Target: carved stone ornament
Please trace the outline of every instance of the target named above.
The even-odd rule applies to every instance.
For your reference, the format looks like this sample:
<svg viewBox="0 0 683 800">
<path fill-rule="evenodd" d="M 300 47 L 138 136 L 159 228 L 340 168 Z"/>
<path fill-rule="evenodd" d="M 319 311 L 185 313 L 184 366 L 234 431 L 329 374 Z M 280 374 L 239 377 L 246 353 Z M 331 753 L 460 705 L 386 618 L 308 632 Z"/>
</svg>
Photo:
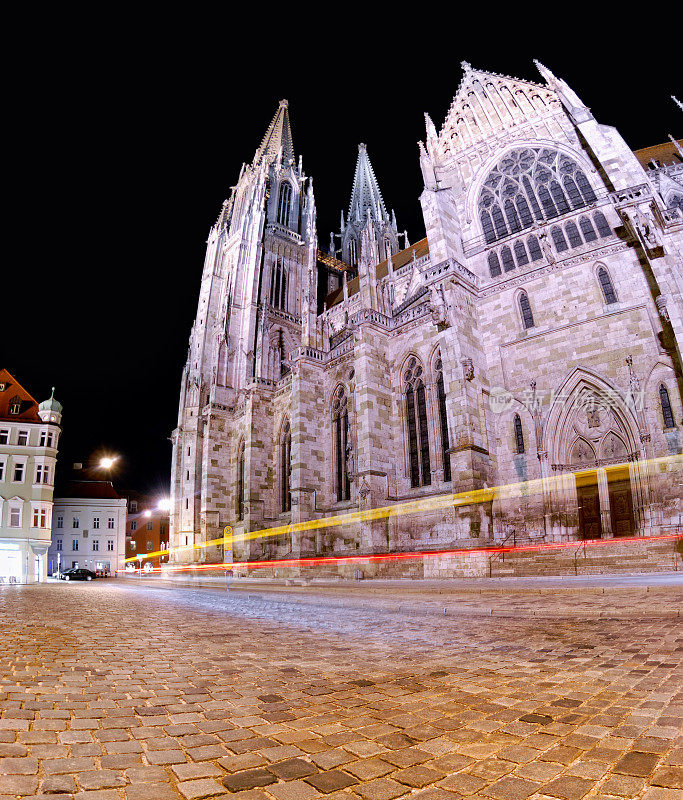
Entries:
<svg viewBox="0 0 683 800">
<path fill-rule="evenodd" d="M 464 358 L 461 362 L 463 370 L 464 377 L 466 381 L 472 381 L 474 378 L 474 366 L 471 358 Z"/>
<path fill-rule="evenodd" d="M 657 309 L 661 317 L 666 321 L 670 320 L 669 314 L 667 308 L 667 297 L 663 295 L 659 295 L 655 300 Z"/>
</svg>

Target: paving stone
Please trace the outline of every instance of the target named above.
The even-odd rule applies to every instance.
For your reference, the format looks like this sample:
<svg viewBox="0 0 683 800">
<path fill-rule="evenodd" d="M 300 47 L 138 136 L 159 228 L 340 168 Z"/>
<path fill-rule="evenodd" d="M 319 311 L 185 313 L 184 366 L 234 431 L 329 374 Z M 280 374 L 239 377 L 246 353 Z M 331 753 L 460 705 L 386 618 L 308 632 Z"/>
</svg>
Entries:
<svg viewBox="0 0 683 800">
<path fill-rule="evenodd" d="M 319 771 L 316 766 L 300 758 L 293 758 L 270 765 L 266 768 L 280 779 L 287 781 L 306 777 L 314 774 Z"/>
<path fill-rule="evenodd" d="M 595 784 L 590 780 L 574 777 L 563 776 L 553 781 L 549 784 L 543 787 L 543 794 L 552 797 L 560 798 L 563 800 L 579 800 L 587 794 Z"/>
<path fill-rule="evenodd" d="M 486 795 L 503 800 L 523 800 L 536 792 L 539 788 L 540 784 L 512 776 L 505 777 L 482 790 Z"/>
<path fill-rule="evenodd" d="M 137 783 L 126 787 L 125 792 L 126 800 L 178 800 L 181 796 L 169 783 L 157 783 L 151 782 L 149 783 Z"/>
<path fill-rule="evenodd" d="M 435 783 L 442 778 L 445 777 L 445 773 L 427 767 L 423 765 L 417 765 L 395 772 L 392 776 L 395 780 L 414 788 L 422 788 L 430 784 Z"/>
<path fill-rule="evenodd" d="M 202 779 L 184 781 L 178 784 L 177 791 L 187 800 L 199 800 L 199 798 L 215 797 L 217 795 L 224 794 L 224 787 L 216 781 L 210 778 L 204 778 Z"/>
<path fill-rule="evenodd" d="M 683 789 L 683 768 L 670 766 L 657 769 L 651 779 L 651 784 L 655 786 L 671 788 L 672 789 Z"/>
<path fill-rule="evenodd" d="M 409 787 L 388 778 L 383 778 L 370 781 L 361 784 L 353 790 L 367 800 L 392 800 L 405 794 L 410 791 Z"/>
<path fill-rule="evenodd" d="M 358 780 L 350 775 L 339 770 L 331 770 L 319 773 L 305 778 L 306 782 L 313 786 L 321 792 L 327 794 L 331 792 L 346 788 L 353 785 L 358 784 Z"/>
<path fill-rule="evenodd" d="M 233 792 L 258 787 L 267 786 L 277 781 L 277 778 L 269 771 L 265 769 L 251 769 L 235 773 L 224 778 L 222 782 L 224 786 Z"/>
<path fill-rule="evenodd" d="M 648 753 L 632 751 L 625 754 L 616 764 L 614 768 L 615 772 L 629 775 L 645 777 L 652 773 L 659 760 L 659 755 Z"/>
</svg>

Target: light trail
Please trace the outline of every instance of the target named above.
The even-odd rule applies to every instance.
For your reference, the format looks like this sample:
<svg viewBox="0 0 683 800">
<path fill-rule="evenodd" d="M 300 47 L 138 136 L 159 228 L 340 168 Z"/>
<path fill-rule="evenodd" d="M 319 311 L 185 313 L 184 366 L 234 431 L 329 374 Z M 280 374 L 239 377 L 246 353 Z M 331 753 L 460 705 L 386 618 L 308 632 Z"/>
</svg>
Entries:
<svg viewBox="0 0 683 800">
<path fill-rule="evenodd" d="M 502 485 L 405 501 L 388 506 L 357 511 L 237 534 L 226 535 L 206 542 L 140 554 L 124 559 L 127 564 L 163 555 L 187 553 L 213 546 L 223 546 L 224 550 L 231 549 L 234 543 L 263 538 L 316 530 L 410 514 L 421 513 L 447 508 L 460 507 L 498 500 L 510 500 L 542 493 L 558 487 L 569 476 L 573 476 L 578 486 L 591 481 L 597 475 L 594 468 Z M 608 481 L 628 479 L 631 465 L 653 468 L 664 465 L 680 469 L 683 465 L 683 455 L 674 455 L 604 467 Z M 561 543 L 548 543 L 525 546 L 533 549 L 553 546 L 576 545 L 576 541 Z M 271 562 L 239 562 L 241 566 L 269 563 L 273 565 L 291 563 L 284 560 L 275 560 Z M 461 551 L 438 551 L 441 554 L 468 552 L 486 552 L 487 548 L 474 548 Z M 367 559 L 375 556 L 344 556 L 340 559 Z M 389 555 L 405 559 L 415 554 L 396 553 Z M 301 559 L 301 563 L 313 565 L 316 559 Z M 594 542 L 614 542 L 614 539 L 601 540 L 583 540 Z M 492 548 L 490 552 L 508 552 L 508 550 Z M 639 542 L 653 537 L 635 537 Z M 235 564 L 228 564 L 225 568 L 234 569 Z M 437 551 L 427 551 L 430 556 Z M 165 565 L 165 569 L 171 569 L 171 565 Z"/>
<path fill-rule="evenodd" d="M 410 552 L 343 556 L 327 556 L 292 559 L 284 559 L 222 563 L 164 565 L 164 572 L 228 571 L 238 569 L 260 569 L 276 567 L 311 566 L 346 563 L 377 562 L 404 560 L 418 560 L 435 557 L 489 555 L 518 552 L 535 552 L 562 549 L 577 549 L 613 545 L 622 546 L 647 542 L 683 539 L 683 532 L 643 537 L 630 537 L 589 540 L 578 540 L 511 546 L 495 546 L 480 548 L 465 548 L 446 550 L 414 551 Z M 157 567 L 150 571 L 160 573 L 162 569 Z"/>
</svg>

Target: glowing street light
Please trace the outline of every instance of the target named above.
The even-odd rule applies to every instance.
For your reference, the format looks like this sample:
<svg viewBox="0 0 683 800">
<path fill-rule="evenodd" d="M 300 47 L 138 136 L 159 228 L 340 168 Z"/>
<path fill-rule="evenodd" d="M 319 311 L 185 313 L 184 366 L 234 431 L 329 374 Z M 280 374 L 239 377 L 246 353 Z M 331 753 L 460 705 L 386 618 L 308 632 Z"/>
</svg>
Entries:
<svg viewBox="0 0 683 800">
<path fill-rule="evenodd" d="M 157 509 L 161 511 L 170 511 L 170 499 L 165 498 L 158 501 L 157 505 Z"/>
<path fill-rule="evenodd" d="M 101 458 L 99 463 L 99 467 L 103 469 L 111 469 L 119 456 L 115 456 L 113 457 L 105 457 Z"/>
</svg>

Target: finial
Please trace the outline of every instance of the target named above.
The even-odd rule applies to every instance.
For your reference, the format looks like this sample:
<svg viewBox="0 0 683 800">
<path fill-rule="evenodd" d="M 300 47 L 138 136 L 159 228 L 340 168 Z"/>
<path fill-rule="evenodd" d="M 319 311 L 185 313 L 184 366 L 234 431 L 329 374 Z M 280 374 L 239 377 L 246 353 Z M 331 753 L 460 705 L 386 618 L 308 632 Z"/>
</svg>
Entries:
<svg viewBox="0 0 683 800">
<path fill-rule="evenodd" d="M 683 103 L 677 99 L 674 95 L 671 95 L 672 100 L 683 110 Z"/>
<path fill-rule="evenodd" d="M 463 70 L 466 73 L 470 73 L 468 72 L 472 71 L 472 67 L 470 63 L 466 61 L 462 60 L 464 61 L 461 61 L 461 66 Z"/>
<path fill-rule="evenodd" d="M 536 59 L 533 59 L 534 63 L 541 75 L 546 81 L 548 84 L 552 81 L 556 80 L 554 74 L 544 65 Z"/>
<path fill-rule="evenodd" d="M 358 148 L 360 153 L 361 152 L 365 152 L 367 149 L 367 145 L 364 143 L 359 143 Z"/>
<path fill-rule="evenodd" d="M 683 157 L 683 149 L 676 139 L 670 134 L 668 134 L 668 138 L 671 140 L 680 156 Z"/>
<path fill-rule="evenodd" d="M 286 99 L 282 99 L 281 101 L 280 99 L 279 106 L 281 108 L 288 108 L 288 100 Z"/>
<path fill-rule="evenodd" d="M 53 385 L 52 390 L 51 396 L 50 398 L 51 400 L 54 399 L 55 388 Z"/>
</svg>

